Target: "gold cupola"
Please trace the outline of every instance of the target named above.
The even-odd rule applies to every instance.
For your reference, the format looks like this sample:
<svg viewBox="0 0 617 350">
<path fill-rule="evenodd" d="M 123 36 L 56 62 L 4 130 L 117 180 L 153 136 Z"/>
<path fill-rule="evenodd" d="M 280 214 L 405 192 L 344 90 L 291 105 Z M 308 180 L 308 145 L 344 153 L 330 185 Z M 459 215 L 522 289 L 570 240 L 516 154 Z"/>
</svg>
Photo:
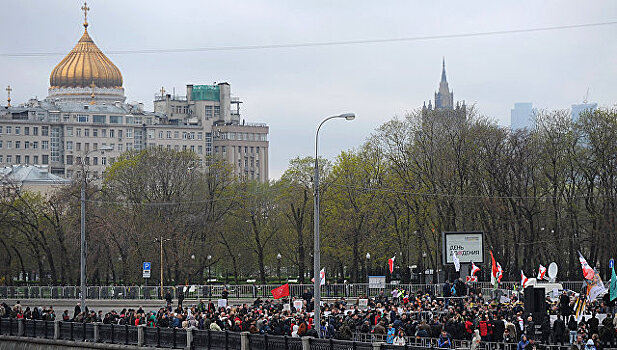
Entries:
<svg viewBox="0 0 617 350">
<path fill-rule="evenodd" d="M 50 96 L 63 99 L 78 100 L 89 99 L 93 95 L 107 99 L 124 101 L 123 80 L 119 69 L 112 62 L 96 45 L 88 33 L 87 13 L 89 8 L 85 2 L 82 8 L 84 12 L 84 33 L 76 45 L 62 61 L 55 66 L 50 75 L 50 86 L 49 90 Z"/>
</svg>

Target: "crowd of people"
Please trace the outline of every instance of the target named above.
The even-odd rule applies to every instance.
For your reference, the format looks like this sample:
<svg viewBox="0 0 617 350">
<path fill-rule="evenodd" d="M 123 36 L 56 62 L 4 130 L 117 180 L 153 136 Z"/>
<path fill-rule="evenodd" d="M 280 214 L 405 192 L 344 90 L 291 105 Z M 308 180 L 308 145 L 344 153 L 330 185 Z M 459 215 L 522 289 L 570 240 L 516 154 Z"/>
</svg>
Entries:
<svg viewBox="0 0 617 350">
<path fill-rule="evenodd" d="M 100 322 L 104 324 L 143 325 L 150 327 L 166 327 L 208 329 L 215 331 L 223 330 L 298 337 L 307 336 L 352 340 L 365 340 L 376 339 L 397 345 L 431 339 L 433 346 L 444 348 L 452 348 L 457 340 L 466 340 L 472 349 L 476 349 L 485 342 L 508 343 L 515 344 L 519 350 L 536 349 L 548 344 L 558 344 L 577 350 L 592 350 L 611 347 L 616 343 L 617 315 L 611 315 L 612 305 L 605 300 L 595 301 L 587 306 L 592 314 L 577 321 L 574 317 L 572 310 L 574 298 L 564 292 L 556 301 L 550 303 L 547 313 L 533 314 L 525 313 L 522 302 L 512 295 L 508 301 L 486 300 L 479 292 L 465 288 L 456 294 L 447 293 L 437 296 L 421 292 L 396 291 L 391 294 L 382 292 L 370 298 L 328 300 L 323 304 L 319 330 L 313 327 L 313 300 L 311 291 L 305 290 L 301 298 L 301 307 L 291 299 L 263 300 L 257 297 L 252 304 L 219 306 L 218 300 L 199 300 L 188 305 L 181 293 L 175 304 L 168 293 L 165 304 L 156 310 L 145 310 L 141 307 L 106 312 L 81 309 L 79 303 L 72 312 L 65 310 L 58 317 L 53 307 L 24 307 L 18 302 L 12 306 L 2 303 L 0 317 L 49 320 L 60 319 L 64 321 L 83 322 Z M 601 323 L 597 313 L 606 314 Z M 444 287 L 444 292 L 452 286 L 447 283 Z"/>
</svg>

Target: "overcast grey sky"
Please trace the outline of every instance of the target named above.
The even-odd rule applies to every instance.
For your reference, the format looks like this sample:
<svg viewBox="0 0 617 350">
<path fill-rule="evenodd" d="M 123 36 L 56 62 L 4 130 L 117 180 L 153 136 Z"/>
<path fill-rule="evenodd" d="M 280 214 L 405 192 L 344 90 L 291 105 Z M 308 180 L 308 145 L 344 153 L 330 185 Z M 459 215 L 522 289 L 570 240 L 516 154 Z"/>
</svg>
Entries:
<svg viewBox="0 0 617 350">
<path fill-rule="evenodd" d="M 603 106 L 613 106 L 617 101 L 617 25 L 503 35 L 339 46 L 149 54 L 107 54 L 122 72 L 128 101 L 141 101 L 151 108 L 153 96 L 162 86 L 184 96 L 186 83 L 200 84 L 226 81 L 231 84 L 232 94 L 243 99 L 242 111 L 245 120 L 267 122 L 270 127 L 270 173 L 272 178 L 280 177 L 291 158 L 313 154 L 315 128 L 324 117 L 344 112 L 355 112 L 358 118 L 354 122 L 332 121 L 321 132 L 320 154 L 333 159 L 341 150 L 359 146 L 375 128 L 391 118 L 416 108 L 432 98 L 440 79 L 442 55 L 446 58 L 448 79 L 456 99 L 477 105 L 478 111 L 508 126 L 513 102 L 533 102 L 536 108 L 561 109 L 580 102 L 589 87 L 591 100 Z M 91 36 L 103 51 L 211 47 L 380 39 L 496 31 L 616 21 L 617 1 L 424 1 L 291 1 L 287 0 L 251 1 L 155 0 L 145 1 L 91 0 L 89 18 Z M 2 105 L 6 104 L 5 86 L 12 85 L 14 105 L 34 96 L 46 97 L 50 71 L 76 43 L 83 31 L 81 1 L 55 0 L 4 0 L 0 22 L 0 54 L 28 52 L 60 52 L 64 54 L 38 57 L 10 57 L 0 55 L 0 81 Z"/>
</svg>

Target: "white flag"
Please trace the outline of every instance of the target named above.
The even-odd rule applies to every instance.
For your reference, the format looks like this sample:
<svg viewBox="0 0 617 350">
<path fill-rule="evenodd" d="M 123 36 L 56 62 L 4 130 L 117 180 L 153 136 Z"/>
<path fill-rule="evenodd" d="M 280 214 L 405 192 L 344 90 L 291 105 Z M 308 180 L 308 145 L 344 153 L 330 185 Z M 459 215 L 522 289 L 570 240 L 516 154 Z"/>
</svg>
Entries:
<svg viewBox="0 0 617 350">
<path fill-rule="evenodd" d="M 458 257 L 458 252 L 453 252 L 453 261 L 455 268 L 456 272 L 459 272 L 460 270 L 460 261 Z"/>
</svg>

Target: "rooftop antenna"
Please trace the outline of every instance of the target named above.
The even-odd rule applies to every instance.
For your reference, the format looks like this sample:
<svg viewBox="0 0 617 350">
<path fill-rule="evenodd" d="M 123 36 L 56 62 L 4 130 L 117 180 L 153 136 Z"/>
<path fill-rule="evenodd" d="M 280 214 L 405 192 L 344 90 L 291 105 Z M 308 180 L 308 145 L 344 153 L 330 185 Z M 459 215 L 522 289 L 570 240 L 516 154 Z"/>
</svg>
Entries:
<svg viewBox="0 0 617 350">
<path fill-rule="evenodd" d="M 583 100 L 583 104 L 587 104 L 588 103 L 589 95 L 589 89 L 588 87 L 585 96 L 584 94 Z"/>
</svg>

